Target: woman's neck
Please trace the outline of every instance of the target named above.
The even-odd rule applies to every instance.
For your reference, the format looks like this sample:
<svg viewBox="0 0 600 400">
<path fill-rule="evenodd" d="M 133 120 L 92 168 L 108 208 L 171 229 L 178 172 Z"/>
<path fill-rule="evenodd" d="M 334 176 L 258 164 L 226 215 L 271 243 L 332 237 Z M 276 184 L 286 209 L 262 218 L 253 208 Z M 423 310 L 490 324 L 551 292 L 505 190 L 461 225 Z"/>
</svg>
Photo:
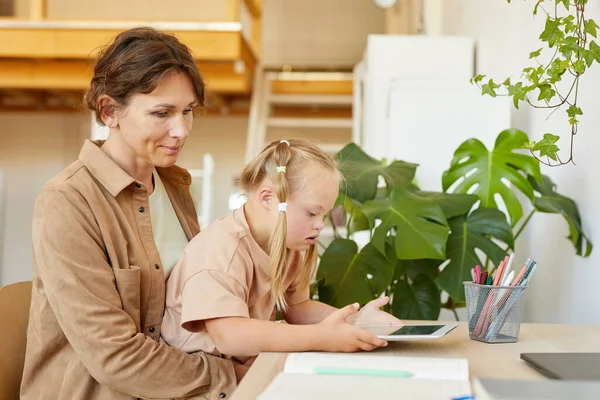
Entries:
<svg viewBox="0 0 600 400">
<path fill-rule="evenodd" d="M 102 146 L 101 149 L 121 168 L 129 175 L 136 180 L 144 184 L 149 194 L 153 192 L 154 187 L 153 182 L 153 175 L 154 166 L 138 159 L 129 146 L 118 139 L 118 134 L 110 134 L 108 138 Z"/>
<path fill-rule="evenodd" d="M 263 222 L 268 221 L 268 215 L 265 215 L 263 208 L 258 205 L 250 198 L 243 206 L 245 215 L 251 234 L 254 239 L 265 252 L 269 255 L 269 240 L 272 232 L 267 225 Z"/>
</svg>

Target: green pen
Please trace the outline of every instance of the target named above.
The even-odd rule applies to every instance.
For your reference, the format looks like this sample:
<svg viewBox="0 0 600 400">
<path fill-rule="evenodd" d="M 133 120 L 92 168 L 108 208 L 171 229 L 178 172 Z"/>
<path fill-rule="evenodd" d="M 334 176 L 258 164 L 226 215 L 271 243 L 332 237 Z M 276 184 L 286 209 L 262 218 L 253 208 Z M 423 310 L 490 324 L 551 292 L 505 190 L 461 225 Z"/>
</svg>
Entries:
<svg viewBox="0 0 600 400">
<path fill-rule="evenodd" d="M 342 375 L 365 376 L 388 377 L 400 377 L 407 378 L 413 376 L 411 372 L 399 370 L 375 369 L 346 368 L 346 367 L 316 367 L 312 370 L 317 374 L 322 375 Z"/>
</svg>

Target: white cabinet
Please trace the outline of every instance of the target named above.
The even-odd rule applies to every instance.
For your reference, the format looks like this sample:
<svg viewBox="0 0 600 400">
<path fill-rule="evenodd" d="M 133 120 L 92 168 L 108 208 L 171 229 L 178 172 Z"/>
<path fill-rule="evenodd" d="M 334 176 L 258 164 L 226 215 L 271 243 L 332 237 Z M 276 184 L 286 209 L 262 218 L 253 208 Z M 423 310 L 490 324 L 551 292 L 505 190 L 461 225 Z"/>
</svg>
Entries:
<svg viewBox="0 0 600 400">
<path fill-rule="evenodd" d="M 507 97 L 498 97 L 482 96 L 479 89 L 467 80 L 455 79 L 403 79 L 392 81 L 389 91 L 389 135 L 386 154 L 387 159 L 398 159 L 419 164 L 416 176 L 418 186 L 425 190 L 442 191 L 441 179 L 443 171 L 449 168 L 454 152 L 466 139 L 475 138 L 481 141 L 490 151 L 494 146 L 495 140 L 499 133 L 511 126 L 511 100 Z"/>
<path fill-rule="evenodd" d="M 355 90 L 354 115 L 355 121 L 353 137 L 368 153 L 377 158 L 386 157 L 389 145 L 390 90 L 392 81 L 401 79 L 450 78 L 468 81 L 474 75 L 475 45 L 473 38 L 456 36 L 389 35 L 369 35 L 363 60 L 355 70 Z"/>
</svg>

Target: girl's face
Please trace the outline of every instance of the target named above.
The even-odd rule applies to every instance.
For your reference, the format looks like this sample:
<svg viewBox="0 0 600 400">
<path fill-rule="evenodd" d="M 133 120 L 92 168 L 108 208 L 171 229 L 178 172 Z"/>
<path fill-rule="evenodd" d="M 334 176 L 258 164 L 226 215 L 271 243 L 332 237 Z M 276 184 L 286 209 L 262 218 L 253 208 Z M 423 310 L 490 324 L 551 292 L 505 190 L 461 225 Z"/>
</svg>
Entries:
<svg viewBox="0 0 600 400">
<path fill-rule="evenodd" d="M 290 194 L 287 201 L 288 205 L 286 214 L 287 220 L 287 234 L 286 247 L 293 250 L 302 251 L 308 250 L 310 246 L 315 244 L 324 226 L 324 218 L 332 208 L 338 195 L 339 187 L 337 174 L 327 170 L 320 166 L 310 166 L 307 171 L 306 182 L 300 189 Z"/>
<path fill-rule="evenodd" d="M 175 164 L 182 148 L 192 128 L 193 116 L 192 108 L 197 104 L 191 80 L 186 73 L 169 73 L 163 77 L 155 89 L 150 94 L 137 94 L 133 95 L 127 108 L 118 112 L 115 121 L 117 125 L 113 128 L 118 130 L 118 137 L 127 153 L 136 162 L 161 167 L 168 167 Z"/>
</svg>

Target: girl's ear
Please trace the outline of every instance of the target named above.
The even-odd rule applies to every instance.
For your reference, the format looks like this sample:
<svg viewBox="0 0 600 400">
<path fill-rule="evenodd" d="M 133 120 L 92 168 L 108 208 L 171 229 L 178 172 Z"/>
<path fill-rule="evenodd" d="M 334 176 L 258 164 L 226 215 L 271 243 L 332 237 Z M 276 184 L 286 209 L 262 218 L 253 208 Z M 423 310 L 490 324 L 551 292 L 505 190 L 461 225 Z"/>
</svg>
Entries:
<svg viewBox="0 0 600 400">
<path fill-rule="evenodd" d="M 275 203 L 276 206 L 276 201 L 273 201 L 276 197 L 271 186 L 265 185 L 259 189 L 258 195 L 259 197 L 259 201 L 261 205 L 265 210 L 270 211 Z"/>
</svg>

